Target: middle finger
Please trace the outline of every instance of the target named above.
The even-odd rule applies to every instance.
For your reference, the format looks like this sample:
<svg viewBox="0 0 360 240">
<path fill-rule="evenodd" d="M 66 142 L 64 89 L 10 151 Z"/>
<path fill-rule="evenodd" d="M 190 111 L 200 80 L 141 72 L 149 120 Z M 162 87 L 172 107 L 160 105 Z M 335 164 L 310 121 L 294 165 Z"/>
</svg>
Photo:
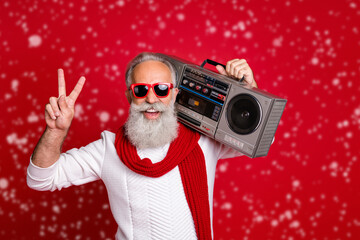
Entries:
<svg viewBox="0 0 360 240">
<path fill-rule="evenodd" d="M 231 64 L 230 73 L 232 76 L 236 76 L 238 72 L 244 68 L 245 67 L 245 63 L 243 61 L 239 60 L 240 61 L 237 61 Z"/>
<path fill-rule="evenodd" d="M 49 102 L 54 113 L 56 117 L 60 116 L 60 112 L 58 104 L 58 99 L 55 97 L 51 97 L 49 100 Z"/>
</svg>

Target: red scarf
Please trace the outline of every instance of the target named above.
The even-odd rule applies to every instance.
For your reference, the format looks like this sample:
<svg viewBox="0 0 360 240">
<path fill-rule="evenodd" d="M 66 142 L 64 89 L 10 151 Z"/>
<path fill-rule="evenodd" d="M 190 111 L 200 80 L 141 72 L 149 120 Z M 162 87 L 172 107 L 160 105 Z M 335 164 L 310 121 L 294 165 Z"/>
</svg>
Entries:
<svg viewBox="0 0 360 240">
<path fill-rule="evenodd" d="M 191 211 L 195 226 L 198 239 L 211 239 L 211 228 L 208 191 L 206 168 L 204 155 L 198 143 L 200 134 L 193 131 L 180 124 L 179 135 L 170 145 L 167 155 L 162 161 L 154 164 L 148 158 L 142 159 L 138 156 L 136 148 L 132 145 L 124 134 L 124 127 L 121 127 L 116 134 L 115 146 L 118 154 L 121 160 L 128 168 L 137 173 L 150 177 L 160 177 L 170 171 L 177 166 L 179 166 L 182 182 L 188 204 Z"/>
</svg>

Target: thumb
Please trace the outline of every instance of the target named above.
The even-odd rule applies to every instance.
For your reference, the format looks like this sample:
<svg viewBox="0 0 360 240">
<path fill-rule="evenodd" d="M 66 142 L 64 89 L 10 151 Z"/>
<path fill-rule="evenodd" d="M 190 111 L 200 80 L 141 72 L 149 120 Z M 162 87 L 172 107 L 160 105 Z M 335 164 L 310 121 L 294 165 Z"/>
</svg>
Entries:
<svg viewBox="0 0 360 240">
<path fill-rule="evenodd" d="M 216 68 L 220 74 L 225 75 L 227 75 L 226 70 L 220 65 L 216 65 Z"/>
</svg>

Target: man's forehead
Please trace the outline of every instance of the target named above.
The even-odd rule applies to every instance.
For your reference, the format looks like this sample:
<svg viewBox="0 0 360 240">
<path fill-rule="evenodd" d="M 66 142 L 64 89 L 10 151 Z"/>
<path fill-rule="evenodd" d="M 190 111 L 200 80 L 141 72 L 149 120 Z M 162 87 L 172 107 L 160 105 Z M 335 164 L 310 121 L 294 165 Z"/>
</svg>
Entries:
<svg viewBox="0 0 360 240">
<path fill-rule="evenodd" d="M 154 82 L 158 80 L 158 82 L 172 82 L 171 76 L 171 72 L 167 65 L 159 61 L 150 60 L 141 63 L 137 65 L 134 69 L 133 74 L 133 82 Z"/>
<path fill-rule="evenodd" d="M 154 69 L 166 71 L 170 71 L 169 67 L 164 63 L 160 61 L 153 60 L 149 60 L 138 64 L 138 65 L 135 66 L 134 70 L 138 69 L 145 69 L 149 70 L 150 69 Z"/>
</svg>

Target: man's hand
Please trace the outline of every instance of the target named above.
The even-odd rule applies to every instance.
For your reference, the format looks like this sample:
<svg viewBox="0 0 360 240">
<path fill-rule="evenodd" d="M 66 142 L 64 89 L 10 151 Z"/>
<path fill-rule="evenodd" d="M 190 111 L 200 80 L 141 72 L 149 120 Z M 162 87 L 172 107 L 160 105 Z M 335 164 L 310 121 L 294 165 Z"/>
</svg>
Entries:
<svg viewBox="0 0 360 240">
<path fill-rule="evenodd" d="M 220 74 L 241 80 L 243 76 L 244 77 L 244 81 L 248 83 L 251 87 L 258 87 L 253 75 L 253 73 L 250 67 L 246 61 L 245 59 L 235 59 L 228 61 L 226 65 L 226 69 L 224 69 L 221 65 L 217 65 L 216 67 Z"/>
<path fill-rule="evenodd" d="M 82 76 L 78 81 L 72 92 L 71 92 L 69 96 L 66 96 L 66 87 L 65 83 L 64 72 L 62 69 L 58 69 L 58 97 L 50 97 L 49 103 L 45 106 L 45 120 L 49 130 L 53 130 L 67 132 L 70 127 L 72 120 L 74 116 L 74 108 L 76 100 L 81 92 L 82 89 L 85 82 L 85 77 Z"/>
<path fill-rule="evenodd" d="M 75 87 L 68 97 L 66 94 L 66 89 L 63 69 L 58 69 L 58 91 L 59 97 L 50 97 L 49 103 L 45 106 L 45 118 L 47 127 L 34 150 L 32 157 L 33 164 L 39 167 L 45 168 L 50 166 L 56 162 L 60 157 L 62 145 L 65 139 L 73 118 L 74 116 L 74 108 L 76 100 L 80 93 L 85 82 L 85 77 L 80 77 L 80 78 Z"/>
</svg>

